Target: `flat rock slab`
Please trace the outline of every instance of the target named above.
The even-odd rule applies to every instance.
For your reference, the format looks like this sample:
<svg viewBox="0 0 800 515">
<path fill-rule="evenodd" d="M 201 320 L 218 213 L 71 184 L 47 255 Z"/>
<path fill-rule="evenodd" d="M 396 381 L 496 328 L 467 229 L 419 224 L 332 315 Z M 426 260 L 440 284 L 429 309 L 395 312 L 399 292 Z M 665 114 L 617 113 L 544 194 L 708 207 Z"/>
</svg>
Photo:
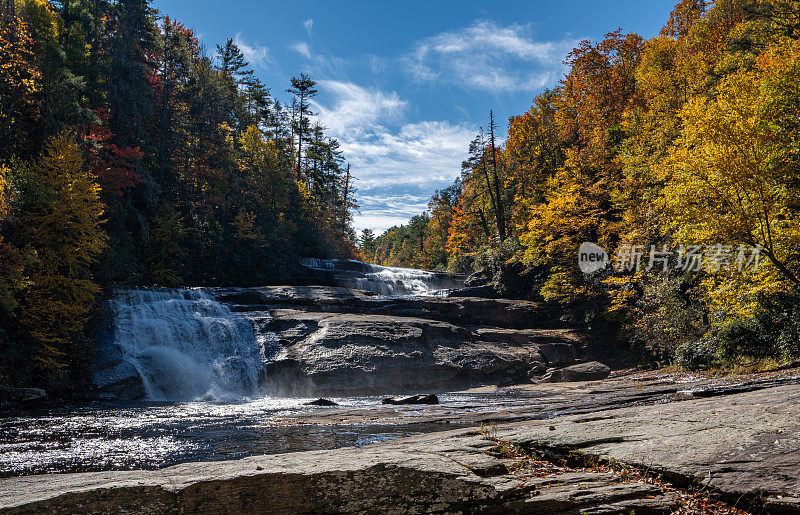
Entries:
<svg viewBox="0 0 800 515">
<path fill-rule="evenodd" d="M 554 450 L 572 450 L 641 466 L 651 470 L 696 481 L 731 495 L 757 491 L 800 497 L 800 386 L 791 385 L 714 398 L 611 410 L 592 416 L 581 415 L 546 421 L 534 421 L 502 427 L 497 437 L 531 448 L 537 447 Z"/>
<path fill-rule="evenodd" d="M 78 512 L 87 513 L 155 513 L 179 511 L 218 513 L 399 512 L 449 512 L 480 511 L 546 513 L 669 513 L 675 506 L 675 498 L 645 484 L 620 483 L 614 474 L 582 471 L 543 478 L 523 478 L 510 472 L 506 462 L 486 453 L 495 445 L 473 429 L 413 437 L 364 447 L 246 458 L 234 461 L 184 464 L 160 470 L 47 475 L 0 479 L 0 511 L 8 513 Z M 768 506 L 793 512 L 800 490 L 800 388 L 790 385 L 726 396 L 604 411 L 594 416 L 574 416 L 496 426 L 496 438 L 543 451 L 558 452 L 578 451 L 645 467 L 679 481 L 699 481 L 736 499 L 742 493 L 765 492 L 771 496 Z"/>
<path fill-rule="evenodd" d="M 590 471 L 573 472 L 546 478 L 524 478 L 509 472 L 505 462 L 485 453 L 496 444 L 481 437 L 461 434 L 442 439 L 425 439 L 402 441 L 361 448 L 249 458 L 226 462 L 184 464 L 157 471 L 72 474 L 15 478 L 0 481 L 0 513 L 154 513 L 177 512 L 220 513 L 403 513 L 520 512 L 544 514 L 629 512 L 668 513 L 676 506 L 675 496 L 663 493 L 655 486 L 638 483 L 621 483 L 616 474 Z"/>
<path fill-rule="evenodd" d="M 582 363 L 573 365 L 563 368 L 549 371 L 541 380 L 545 382 L 572 382 L 601 380 L 606 378 L 611 374 L 611 369 L 606 365 L 596 361 Z"/>
</svg>

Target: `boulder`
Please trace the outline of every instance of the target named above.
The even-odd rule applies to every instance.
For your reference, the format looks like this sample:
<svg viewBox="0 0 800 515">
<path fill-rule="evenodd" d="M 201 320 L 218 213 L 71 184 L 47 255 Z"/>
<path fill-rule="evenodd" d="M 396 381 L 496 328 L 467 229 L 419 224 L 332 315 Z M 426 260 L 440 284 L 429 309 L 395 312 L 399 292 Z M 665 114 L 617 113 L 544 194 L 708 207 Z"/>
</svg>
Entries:
<svg viewBox="0 0 800 515">
<path fill-rule="evenodd" d="M 488 285 L 481 286 L 472 286 L 451 290 L 447 295 L 448 298 L 453 297 L 471 297 L 491 299 L 498 298 L 499 296 L 492 286 Z"/>
<path fill-rule="evenodd" d="M 338 403 L 335 402 L 328 399 L 321 398 L 308 402 L 304 403 L 304 405 L 311 406 L 338 406 Z"/>
<path fill-rule="evenodd" d="M 123 358 L 116 362 L 111 362 L 104 368 L 96 369 L 93 379 L 95 390 L 88 393 L 89 397 L 99 400 L 106 400 L 110 398 L 122 400 L 136 400 L 145 397 L 145 389 L 141 377 L 135 367 L 128 361 Z M 97 355 L 113 355 L 118 352 L 115 346 L 102 342 L 97 348 Z"/>
<path fill-rule="evenodd" d="M 570 382 L 599 380 L 607 378 L 612 370 L 609 367 L 599 362 L 594 361 L 592 362 L 582 363 L 559 369 L 551 370 L 541 379 L 545 382 Z"/>
<path fill-rule="evenodd" d="M 573 339 L 553 331 L 470 328 L 428 319 L 375 315 L 316 313 L 292 311 L 273 311 L 265 323 L 257 325 L 264 338 L 280 349 L 263 353 L 276 357 L 265 363 L 263 385 L 272 395 L 303 396 L 341 396 L 395 394 L 407 392 L 452 390 L 489 384 L 529 383 L 532 370 L 542 371 L 547 363 L 536 342 L 541 338 L 544 346 L 561 345 L 571 347 Z"/>
<path fill-rule="evenodd" d="M 398 398 L 387 398 L 382 400 L 382 404 L 393 405 L 427 404 L 428 405 L 439 404 L 438 397 L 434 394 L 424 394 L 420 395 L 415 395 Z"/>
<path fill-rule="evenodd" d="M 464 282 L 464 287 L 479 287 L 487 285 L 489 280 L 487 271 L 479 271 L 473 273 L 468 276 Z"/>
</svg>

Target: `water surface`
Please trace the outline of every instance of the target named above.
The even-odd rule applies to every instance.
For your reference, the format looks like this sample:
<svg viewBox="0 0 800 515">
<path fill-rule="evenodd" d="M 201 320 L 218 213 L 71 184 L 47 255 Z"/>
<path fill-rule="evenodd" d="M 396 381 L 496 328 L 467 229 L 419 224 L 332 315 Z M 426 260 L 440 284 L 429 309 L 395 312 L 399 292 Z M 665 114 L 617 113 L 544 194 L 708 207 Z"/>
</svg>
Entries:
<svg viewBox="0 0 800 515">
<path fill-rule="evenodd" d="M 435 431 L 453 429 L 459 425 L 440 423 L 370 423 L 339 425 L 288 424 L 287 420 L 325 408 L 303 406 L 309 399 L 286 399 L 265 398 L 232 403 L 216 403 L 204 401 L 166 402 L 89 403 L 21 412 L 0 412 L 0 477 L 42 473 L 161 468 L 182 462 L 236 459 L 247 456 L 355 446 Z M 379 397 L 336 399 L 344 407 L 380 407 Z M 426 407 L 407 407 L 411 410 L 420 410 Z"/>
</svg>

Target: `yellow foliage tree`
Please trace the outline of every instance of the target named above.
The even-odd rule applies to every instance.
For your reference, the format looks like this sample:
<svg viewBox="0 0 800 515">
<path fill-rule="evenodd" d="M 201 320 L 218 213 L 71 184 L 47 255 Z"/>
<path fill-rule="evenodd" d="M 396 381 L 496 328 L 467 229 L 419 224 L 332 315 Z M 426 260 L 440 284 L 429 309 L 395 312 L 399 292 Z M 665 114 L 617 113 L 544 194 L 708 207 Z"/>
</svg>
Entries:
<svg viewBox="0 0 800 515">
<path fill-rule="evenodd" d="M 662 194 L 665 210 L 678 241 L 685 244 L 717 244 L 758 246 L 785 283 L 798 285 L 797 250 L 800 245 L 800 209 L 794 164 L 798 161 L 796 130 L 785 130 L 796 116 L 800 98 L 797 84 L 800 79 L 800 48 L 796 42 L 788 41 L 773 48 L 762 56 L 758 70 L 733 73 L 721 82 L 715 100 L 700 96 L 690 100 L 682 111 L 684 133 L 670 152 L 662 173 L 666 184 Z M 768 289 L 778 276 L 761 273 L 755 286 Z"/>
<path fill-rule="evenodd" d="M 19 217 L 20 241 L 35 251 L 35 259 L 29 270 L 30 285 L 20 307 L 20 323 L 34 342 L 33 357 L 36 368 L 45 371 L 57 369 L 65 364 L 65 357 L 85 326 L 98 286 L 88 278 L 88 268 L 107 245 L 107 238 L 101 227 L 104 207 L 99 198 L 100 189 L 92 175 L 84 167 L 80 148 L 74 136 L 65 132 L 51 139 L 34 169 L 33 185 L 40 193 Z"/>
</svg>

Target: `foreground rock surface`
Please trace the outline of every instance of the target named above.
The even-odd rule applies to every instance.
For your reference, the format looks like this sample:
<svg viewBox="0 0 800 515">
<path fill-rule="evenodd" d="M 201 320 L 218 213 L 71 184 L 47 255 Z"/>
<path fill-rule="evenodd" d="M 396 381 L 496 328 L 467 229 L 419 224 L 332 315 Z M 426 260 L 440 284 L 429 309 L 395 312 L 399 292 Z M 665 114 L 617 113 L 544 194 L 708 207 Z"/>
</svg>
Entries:
<svg viewBox="0 0 800 515">
<path fill-rule="evenodd" d="M 542 475 L 498 454 L 496 444 L 478 431 L 465 429 L 346 449 L 255 457 L 234 461 L 184 464 L 160 470 L 30 476 L 0 480 L 0 510 L 11 513 L 81 512 L 86 513 L 138 512 L 153 513 L 184 511 L 218 513 L 403 512 L 640 513 L 671 513 L 681 501 L 675 491 L 644 482 L 628 482 L 615 473 L 580 470 L 546 470 Z M 680 484 L 699 483 L 709 492 L 718 492 L 731 502 L 750 503 L 768 513 L 798 512 L 800 482 L 800 388 L 793 384 L 728 395 L 602 411 L 593 416 L 570 416 L 498 425 L 489 436 L 554 459 L 579 453 L 639 466 Z"/>
</svg>

